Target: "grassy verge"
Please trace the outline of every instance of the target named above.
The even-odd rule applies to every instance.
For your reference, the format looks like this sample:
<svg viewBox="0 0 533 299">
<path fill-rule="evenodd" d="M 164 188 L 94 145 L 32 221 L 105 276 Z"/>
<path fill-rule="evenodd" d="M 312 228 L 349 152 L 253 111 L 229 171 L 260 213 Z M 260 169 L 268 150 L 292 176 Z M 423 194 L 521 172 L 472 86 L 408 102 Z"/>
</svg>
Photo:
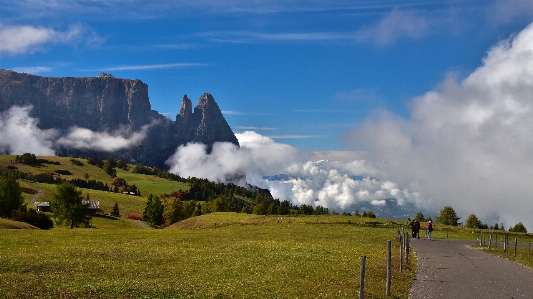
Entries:
<svg viewBox="0 0 533 299">
<path fill-rule="evenodd" d="M 344 223 L 329 223 L 314 221 L 316 217 L 299 217 L 300 221 L 284 222 L 271 217 L 269 221 L 245 224 L 243 217 L 228 212 L 202 216 L 204 222 L 211 223 L 226 219 L 230 224 L 223 227 L 185 230 L 101 229 L 54 229 L 49 231 L 27 230 L 2 230 L 0 236 L 0 298 L 219 298 L 354 298 L 358 297 L 360 260 L 361 255 L 367 255 L 367 265 L 365 281 L 365 298 L 385 298 L 386 254 L 386 240 L 394 239 L 396 232 L 395 228 L 373 228 Z M 400 274 L 398 262 L 393 262 L 392 298 L 408 298 L 416 265 L 411 269 L 404 265 L 404 271 Z M 393 254 L 399 251 L 397 242 L 393 242 Z M 393 261 L 398 261 L 398 255 L 393 255 Z"/>
</svg>

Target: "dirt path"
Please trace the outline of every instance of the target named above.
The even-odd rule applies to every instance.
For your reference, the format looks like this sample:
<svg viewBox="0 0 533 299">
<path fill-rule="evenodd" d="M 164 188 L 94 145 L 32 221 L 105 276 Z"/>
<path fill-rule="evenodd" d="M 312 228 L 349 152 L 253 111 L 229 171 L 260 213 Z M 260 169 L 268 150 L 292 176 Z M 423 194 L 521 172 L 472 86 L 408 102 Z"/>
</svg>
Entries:
<svg viewBox="0 0 533 299">
<path fill-rule="evenodd" d="M 433 298 L 533 298 L 533 270 L 520 265 L 514 262 L 485 253 L 480 250 L 471 247 L 476 241 L 450 240 L 443 240 L 411 239 L 411 247 L 416 251 L 418 259 L 417 273 L 409 299 Z"/>
<path fill-rule="evenodd" d="M 30 205 L 33 206 L 38 198 L 42 195 L 43 191 L 42 188 L 36 185 L 32 184 L 30 184 L 33 188 L 37 189 L 37 193 L 33 195 L 33 196 L 30 201 Z"/>
<path fill-rule="evenodd" d="M 139 220 L 128 219 L 131 221 L 136 223 L 140 226 L 146 229 L 152 229 L 152 227 L 151 227 L 144 222 Z"/>
</svg>

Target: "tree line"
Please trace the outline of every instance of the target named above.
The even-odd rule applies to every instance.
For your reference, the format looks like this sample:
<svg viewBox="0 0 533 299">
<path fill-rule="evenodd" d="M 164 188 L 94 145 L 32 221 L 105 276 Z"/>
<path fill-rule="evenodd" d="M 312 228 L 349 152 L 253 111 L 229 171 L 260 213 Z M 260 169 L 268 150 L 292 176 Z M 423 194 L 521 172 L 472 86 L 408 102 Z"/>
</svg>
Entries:
<svg viewBox="0 0 533 299">
<path fill-rule="evenodd" d="M 460 218 L 455 211 L 452 206 L 446 206 L 440 210 L 440 214 L 436 218 L 436 223 L 445 225 L 458 226 L 462 226 L 463 222 L 459 222 Z M 505 230 L 503 223 L 496 223 L 490 226 L 483 222 L 478 218 L 476 214 L 472 213 L 467 218 L 464 224 L 465 227 L 481 229 Z M 527 233 L 527 229 L 521 221 L 513 226 L 509 227 L 508 231 L 511 232 Z M 418 212 L 415 218 L 422 221 L 428 221 L 432 220 L 431 217 L 425 218 L 422 212 Z"/>
</svg>

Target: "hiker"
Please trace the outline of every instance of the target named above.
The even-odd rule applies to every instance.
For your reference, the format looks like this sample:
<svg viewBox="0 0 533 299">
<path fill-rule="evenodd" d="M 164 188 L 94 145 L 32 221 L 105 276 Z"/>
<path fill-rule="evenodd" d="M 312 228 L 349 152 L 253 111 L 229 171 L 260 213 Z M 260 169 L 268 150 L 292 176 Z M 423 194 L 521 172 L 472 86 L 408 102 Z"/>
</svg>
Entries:
<svg viewBox="0 0 533 299">
<path fill-rule="evenodd" d="M 419 239 L 420 239 L 420 221 L 419 223 L 418 219 L 415 219 L 415 220 L 413 224 L 413 238 L 415 238 L 415 237 Z"/>
<path fill-rule="evenodd" d="M 427 237 L 431 240 L 432 236 L 433 227 L 432 225 L 432 221 L 428 221 L 426 224 Z"/>
<path fill-rule="evenodd" d="M 412 238 L 415 238 L 416 236 L 415 222 L 414 218 L 408 225 L 408 227 L 411 227 L 412 231 Z"/>
</svg>

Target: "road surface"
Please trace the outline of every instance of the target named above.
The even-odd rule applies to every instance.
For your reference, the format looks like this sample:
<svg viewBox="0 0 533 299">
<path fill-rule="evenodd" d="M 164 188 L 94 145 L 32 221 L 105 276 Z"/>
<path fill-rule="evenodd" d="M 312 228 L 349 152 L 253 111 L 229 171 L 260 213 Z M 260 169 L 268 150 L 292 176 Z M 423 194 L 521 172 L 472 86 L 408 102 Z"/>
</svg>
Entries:
<svg viewBox="0 0 533 299">
<path fill-rule="evenodd" d="M 410 295 L 410 299 L 432 298 L 481 298 L 485 299 L 492 298 L 533 298 L 533 270 L 508 260 L 488 254 L 478 249 L 471 248 L 477 241 L 452 240 L 442 239 L 433 240 L 423 239 L 411 239 L 410 245 L 416 252 L 418 260 L 416 277 Z"/>
</svg>

